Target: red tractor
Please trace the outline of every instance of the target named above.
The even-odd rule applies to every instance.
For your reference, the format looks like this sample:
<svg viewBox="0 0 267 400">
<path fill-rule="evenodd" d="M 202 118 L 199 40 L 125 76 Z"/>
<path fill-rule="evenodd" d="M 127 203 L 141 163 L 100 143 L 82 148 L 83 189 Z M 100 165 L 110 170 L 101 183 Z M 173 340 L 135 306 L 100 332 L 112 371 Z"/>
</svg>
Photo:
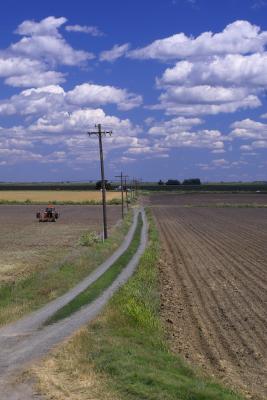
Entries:
<svg viewBox="0 0 267 400">
<path fill-rule="evenodd" d="M 39 222 L 56 222 L 56 221 L 59 217 L 59 213 L 56 211 L 54 206 L 52 205 L 48 205 L 45 209 L 39 210 L 36 214 L 36 218 L 39 219 Z"/>
</svg>

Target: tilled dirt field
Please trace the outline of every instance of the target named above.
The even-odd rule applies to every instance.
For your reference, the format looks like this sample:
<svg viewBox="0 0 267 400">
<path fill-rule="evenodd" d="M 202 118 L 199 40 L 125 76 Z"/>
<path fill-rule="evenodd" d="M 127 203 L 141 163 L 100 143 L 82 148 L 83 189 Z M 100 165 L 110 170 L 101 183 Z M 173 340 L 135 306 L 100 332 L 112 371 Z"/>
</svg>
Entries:
<svg viewBox="0 0 267 400">
<path fill-rule="evenodd" d="M 267 210 L 263 208 L 215 208 L 195 207 L 191 208 L 167 206 L 169 197 L 161 199 L 163 205 L 159 206 L 159 198 L 155 201 L 157 205 L 152 210 L 159 228 L 163 249 L 162 258 L 160 266 L 162 298 L 162 315 L 166 322 L 168 335 L 172 348 L 181 354 L 193 364 L 199 366 L 232 387 L 239 389 L 251 399 L 267 399 L 267 361 L 266 356 L 267 344 L 266 325 L 267 277 L 266 273 L 267 263 Z M 155 196 L 151 196 L 150 204 L 154 203 Z"/>
<path fill-rule="evenodd" d="M 197 205 L 201 206 L 206 205 L 227 205 L 231 204 L 242 205 L 267 205 L 267 194 L 263 193 L 255 193 L 251 194 L 239 193 L 192 193 L 178 194 L 170 193 L 166 194 L 156 193 L 145 199 L 145 203 L 156 205 L 167 205 L 165 206 L 174 205 L 193 205 Z"/>
<path fill-rule="evenodd" d="M 102 210 L 101 206 L 78 206 L 63 205 L 56 207 L 60 213 L 60 217 L 56 223 L 39 223 L 35 216 L 38 209 L 43 207 L 28 205 L 0 205 L 0 284 L 4 282 L 9 282 L 24 276 L 28 273 L 37 269 L 44 268 L 51 262 L 55 263 L 64 256 L 77 248 L 78 241 L 81 234 L 86 231 L 93 231 L 100 232 L 102 224 Z M 120 217 L 120 207 L 116 206 L 108 206 L 108 219 L 110 227 L 116 223 Z"/>
</svg>

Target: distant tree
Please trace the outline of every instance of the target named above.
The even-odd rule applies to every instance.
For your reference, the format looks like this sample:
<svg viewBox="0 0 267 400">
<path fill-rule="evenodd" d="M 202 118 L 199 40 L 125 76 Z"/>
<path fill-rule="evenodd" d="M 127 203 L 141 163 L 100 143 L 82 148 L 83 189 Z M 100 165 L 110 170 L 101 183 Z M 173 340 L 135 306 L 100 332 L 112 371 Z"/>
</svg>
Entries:
<svg viewBox="0 0 267 400">
<path fill-rule="evenodd" d="M 158 185 L 164 185 L 164 183 L 161 179 L 158 181 Z"/>
<path fill-rule="evenodd" d="M 199 178 L 194 178 L 192 179 L 186 179 L 183 181 L 183 185 L 201 185 L 201 182 Z"/>
<path fill-rule="evenodd" d="M 179 180 L 173 179 L 169 179 L 166 183 L 166 185 L 180 185 L 181 184 Z"/>
<path fill-rule="evenodd" d="M 102 189 L 102 181 L 100 180 L 96 182 L 96 190 L 98 190 Z M 107 181 L 109 180 L 105 180 L 105 186 L 106 190 L 110 190 L 112 189 L 111 185 L 112 184 Z"/>
</svg>

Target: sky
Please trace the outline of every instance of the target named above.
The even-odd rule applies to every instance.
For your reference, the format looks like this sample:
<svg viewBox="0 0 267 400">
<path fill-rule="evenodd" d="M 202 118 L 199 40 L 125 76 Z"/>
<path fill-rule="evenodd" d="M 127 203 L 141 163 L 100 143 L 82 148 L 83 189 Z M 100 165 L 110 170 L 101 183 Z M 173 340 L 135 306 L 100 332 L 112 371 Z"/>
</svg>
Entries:
<svg viewBox="0 0 267 400">
<path fill-rule="evenodd" d="M 58 1 L 9 0 L 1 4 L 0 23 L 0 181 L 83 181 L 99 179 L 99 157 L 97 137 L 87 135 L 87 131 L 95 131 L 95 125 L 101 123 L 103 130 L 112 130 L 112 136 L 103 137 L 106 177 L 112 180 L 120 172 L 149 181 L 200 177 L 202 181 L 267 181 L 267 0 L 134 0 L 78 0 Z"/>
</svg>

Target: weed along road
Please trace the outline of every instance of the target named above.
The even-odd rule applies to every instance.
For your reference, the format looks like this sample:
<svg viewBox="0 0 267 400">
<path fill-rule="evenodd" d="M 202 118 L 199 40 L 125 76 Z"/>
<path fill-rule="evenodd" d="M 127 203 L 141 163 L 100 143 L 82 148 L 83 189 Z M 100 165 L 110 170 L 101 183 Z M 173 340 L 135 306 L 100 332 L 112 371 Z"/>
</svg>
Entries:
<svg viewBox="0 0 267 400">
<path fill-rule="evenodd" d="M 124 241 L 116 252 L 105 262 L 97 268 L 94 272 L 72 290 L 46 306 L 17 322 L 4 327 L 0 331 L 0 346 L 1 350 L 0 359 L 0 386 L 5 387 L 8 377 L 20 370 L 28 363 L 39 358 L 45 354 L 54 346 L 73 333 L 83 325 L 95 317 L 119 287 L 127 281 L 134 271 L 145 249 L 147 241 L 147 222 L 144 210 L 135 210 L 133 223 Z M 108 288 L 104 290 L 100 296 L 90 304 L 86 305 L 73 314 L 68 317 L 50 325 L 43 326 L 45 321 L 65 305 L 67 304 L 94 282 L 98 279 L 126 252 L 132 241 L 138 224 L 138 217 L 141 213 L 142 224 L 137 251 Z"/>
</svg>

